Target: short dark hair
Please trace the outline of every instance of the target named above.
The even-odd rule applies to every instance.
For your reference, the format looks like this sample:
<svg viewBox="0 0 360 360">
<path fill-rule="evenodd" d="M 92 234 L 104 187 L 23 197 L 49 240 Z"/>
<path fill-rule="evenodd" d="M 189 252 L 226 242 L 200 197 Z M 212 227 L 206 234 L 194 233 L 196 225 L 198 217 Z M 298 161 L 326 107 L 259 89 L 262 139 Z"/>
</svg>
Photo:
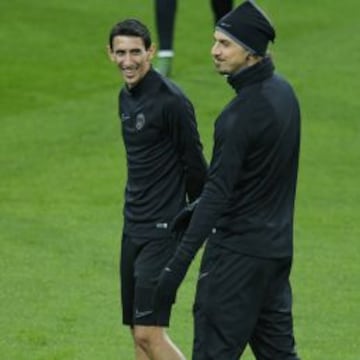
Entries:
<svg viewBox="0 0 360 360">
<path fill-rule="evenodd" d="M 129 36 L 140 37 L 143 41 L 146 51 L 150 48 L 152 42 L 150 32 L 146 26 L 137 19 L 126 19 L 126 20 L 119 22 L 115 25 L 113 27 L 110 32 L 109 39 L 109 45 L 112 50 L 113 48 L 113 41 L 114 37 L 119 36 Z"/>
</svg>

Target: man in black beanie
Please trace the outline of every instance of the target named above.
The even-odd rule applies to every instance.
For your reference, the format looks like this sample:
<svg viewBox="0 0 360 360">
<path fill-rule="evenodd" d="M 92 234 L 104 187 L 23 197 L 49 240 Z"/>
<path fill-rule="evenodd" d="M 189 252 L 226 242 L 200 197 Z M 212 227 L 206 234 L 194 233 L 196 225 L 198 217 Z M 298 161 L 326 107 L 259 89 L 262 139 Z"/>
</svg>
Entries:
<svg viewBox="0 0 360 360">
<path fill-rule="evenodd" d="M 193 258 L 203 243 L 207 239 L 198 280 L 194 311 L 195 330 L 192 360 L 238 360 L 248 343 L 257 360 L 298 360 L 293 332 L 292 303 L 292 294 L 289 280 L 293 256 L 293 224 L 300 141 L 300 111 L 297 98 L 291 86 L 285 79 L 274 73 L 274 65 L 267 53 L 268 42 L 274 42 L 275 34 L 273 26 L 265 14 L 252 2 L 246 1 L 221 19 L 216 25 L 214 36 L 215 41 L 211 51 L 216 69 L 219 73 L 227 76 L 227 80 L 237 93 L 216 119 L 213 154 L 205 185 L 188 227 L 175 254 L 161 273 L 155 298 L 155 303 L 162 306 L 175 301 L 176 291 L 182 281 Z"/>
</svg>

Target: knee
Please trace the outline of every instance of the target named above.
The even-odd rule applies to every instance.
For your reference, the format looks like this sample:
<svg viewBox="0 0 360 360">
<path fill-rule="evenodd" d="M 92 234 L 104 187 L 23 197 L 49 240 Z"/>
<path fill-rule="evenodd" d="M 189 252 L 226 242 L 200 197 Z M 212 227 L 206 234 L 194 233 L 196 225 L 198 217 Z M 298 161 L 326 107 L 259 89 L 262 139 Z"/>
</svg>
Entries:
<svg viewBox="0 0 360 360">
<path fill-rule="evenodd" d="M 153 327 L 135 327 L 133 332 L 134 340 L 136 344 L 136 345 L 140 347 L 146 351 L 150 349 L 153 345 L 154 347 L 154 342 L 156 342 L 157 337 L 152 328 Z"/>
<path fill-rule="evenodd" d="M 139 346 L 142 348 L 148 348 L 150 343 L 150 337 L 148 332 L 146 329 L 140 328 L 135 327 L 133 332 L 134 340 L 137 346 Z"/>
</svg>

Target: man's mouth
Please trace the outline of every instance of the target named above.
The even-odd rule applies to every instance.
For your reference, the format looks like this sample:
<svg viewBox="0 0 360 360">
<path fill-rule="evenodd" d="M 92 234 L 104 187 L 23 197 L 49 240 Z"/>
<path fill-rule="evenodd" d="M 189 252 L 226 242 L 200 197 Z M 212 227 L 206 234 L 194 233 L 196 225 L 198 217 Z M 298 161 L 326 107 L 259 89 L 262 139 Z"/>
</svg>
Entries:
<svg viewBox="0 0 360 360">
<path fill-rule="evenodd" d="M 134 68 L 122 68 L 121 70 L 124 75 L 128 77 L 134 76 L 136 72 L 136 69 Z"/>
</svg>

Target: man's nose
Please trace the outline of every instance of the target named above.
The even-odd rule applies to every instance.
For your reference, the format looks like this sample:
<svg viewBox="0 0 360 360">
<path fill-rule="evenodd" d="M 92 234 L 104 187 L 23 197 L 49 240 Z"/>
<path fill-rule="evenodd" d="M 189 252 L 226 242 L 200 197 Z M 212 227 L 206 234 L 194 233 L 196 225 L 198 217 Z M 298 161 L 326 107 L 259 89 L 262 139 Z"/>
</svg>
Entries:
<svg viewBox="0 0 360 360">
<path fill-rule="evenodd" d="M 216 43 L 212 46 L 211 51 L 211 55 L 218 55 L 220 51 L 219 52 L 219 48 L 217 44 Z"/>
<path fill-rule="evenodd" d="M 125 53 L 121 59 L 119 59 L 119 62 L 126 66 L 126 65 L 130 65 L 132 62 L 131 54 L 130 53 L 126 53 L 126 55 Z"/>
</svg>

